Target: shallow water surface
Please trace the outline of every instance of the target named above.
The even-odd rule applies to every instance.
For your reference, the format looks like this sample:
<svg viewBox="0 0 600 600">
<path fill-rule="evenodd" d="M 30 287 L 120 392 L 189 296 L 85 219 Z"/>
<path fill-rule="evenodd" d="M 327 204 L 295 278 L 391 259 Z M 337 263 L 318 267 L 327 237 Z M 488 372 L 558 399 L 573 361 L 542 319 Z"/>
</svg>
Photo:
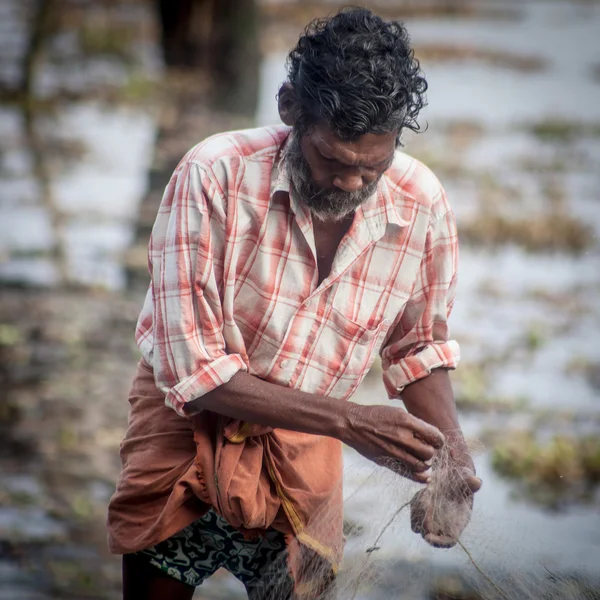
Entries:
<svg viewBox="0 0 600 600">
<path fill-rule="evenodd" d="M 459 226 L 481 210 L 483 199 L 475 178 L 482 175 L 494 178 L 498 185 L 514 185 L 521 195 L 502 208 L 512 214 L 542 215 L 549 209 L 544 186 L 549 175 L 562 192 L 564 210 L 585 222 L 595 231 L 594 243 L 583 254 L 573 255 L 568 252 L 531 253 L 512 244 L 493 248 L 462 246 L 458 293 L 451 321 L 453 335 L 461 342 L 463 364 L 489 364 L 488 394 L 524 399 L 526 405 L 502 415 L 493 412 L 463 413 L 462 422 L 468 437 L 477 438 L 489 429 L 526 430 L 535 427 L 535 411 L 548 409 L 580 415 L 587 425 L 573 425 L 575 431 L 598 432 L 600 390 L 568 367 L 575 358 L 600 364 L 600 252 L 600 138 L 594 137 L 552 144 L 527 132 L 528 125 L 548 119 L 600 124 L 600 83 L 591 76 L 599 56 L 600 6 L 552 2 L 533 3 L 507 4 L 522 13 L 517 20 L 453 19 L 412 20 L 407 23 L 416 47 L 432 45 L 465 46 L 542 59 L 540 70 L 522 71 L 472 60 L 422 63 L 429 82 L 428 105 L 423 114 L 430 129 L 418 138 L 407 137 L 406 152 L 426 157 L 433 154 L 441 165 L 453 160 L 469 173 L 455 176 L 438 173 L 456 211 Z M 542 572 L 544 566 L 553 570 L 597 575 L 600 562 L 600 524 L 596 506 L 571 506 L 554 513 L 516 497 L 514 485 L 500 478 L 491 467 L 489 452 L 483 451 L 476 458 L 477 468 L 484 481 L 465 540 L 476 559 L 489 568 Z M 353 493 L 373 473 L 373 467 L 348 450 L 345 477 L 346 517 L 364 527 L 362 535 L 348 543 L 347 556 L 359 556 L 372 543 L 385 520 L 408 498 L 415 487 L 378 475 L 357 494 Z M 441 551 L 429 548 L 410 531 L 406 513 L 382 540 L 378 557 L 473 569 L 460 549 Z M 277 121 L 273 97 L 279 83 L 285 78 L 284 55 L 275 53 L 264 60 L 259 120 L 264 124 Z M 476 125 L 481 133 L 463 149 L 452 146 L 440 130 L 453 121 Z M 355 395 L 356 402 L 385 402 L 385 389 L 370 377 Z M 522 162 L 531 159 L 563 161 L 561 172 L 537 173 L 520 167 Z"/>
<path fill-rule="evenodd" d="M 518 496 L 518 486 L 497 476 L 490 463 L 495 442 L 487 440 L 490 429 L 509 437 L 519 430 L 538 430 L 547 437 L 558 431 L 575 435 L 600 433 L 600 389 L 577 365 L 600 366 L 600 136 L 591 134 L 568 139 L 544 139 L 531 133 L 532 124 L 563 119 L 594 128 L 600 123 L 600 82 L 591 73 L 600 62 L 596 32 L 600 29 L 600 5 L 557 2 L 505 3 L 519 12 L 519 18 L 499 21 L 460 18 L 412 20 L 407 24 L 417 46 L 455 45 L 541 58 L 542 68 L 526 71 L 488 64 L 478 58 L 422 63 L 430 84 L 429 105 L 423 115 L 430 128 L 420 136 L 407 136 L 405 149 L 429 163 L 446 188 L 461 229 L 475 216 L 499 209 L 513 217 L 539 218 L 557 209 L 592 228 L 592 242 L 578 253 L 569 248 L 532 252 L 517 243 L 461 245 L 459 288 L 451 322 L 453 336 L 462 344 L 462 373 L 484 373 L 482 395 L 517 401 L 505 411 L 486 410 L 485 405 L 460 411 L 466 437 L 486 440 L 475 461 L 485 487 L 477 494 L 474 516 L 463 540 L 479 564 L 494 573 L 499 570 L 596 574 L 600 558 L 600 524 L 597 499 L 588 504 L 567 504 L 552 511 Z M 131 243 L 152 160 L 157 124 L 152 114 L 140 107 L 111 107 L 88 99 L 74 105 L 59 105 L 51 117 L 39 116 L 33 127 L 47 145 L 41 158 L 19 107 L 0 108 L 0 133 L 6 144 L 0 171 L 0 280 L 52 286 L 64 280 L 94 288 L 123 289 L 126 283 L 124 257 Z M 415 486 L 378 469 L 347 450 L 344 487 L 347 520 L 360 526 L 359 534 L 348 539 L 346 568 L 360 561 L 392 513 L 415 493 Z M 473 576 L 473 567 L 459 548 L 448 551 L 433 550 L 410 531 L 405 511 L 382 539 L 374 560 L 392 563 L 392 574 L 358 598 L 394 597 L 386 586 L 391 582 L 408 598 L 427 599 L 432 569 L 457 568 Z M 0 528 L 8 539 L 62 543 L 66 525 L 35 503 L 0 508 Z M 126 411 L 124 391 L 121 405 L 107 403 L 103 410 L 65 413 L 95 432 L 97 421 L 105 417 L 103 447 L 93 453 L 106 459 L 105 478 L 112 477 Z M 275 95 L 285 76 L 285 54 L 275 53 L 263 58 L 258 124 L 277 123 Z M 116 308 L 117 316 L 105 328 L 101 301 L 86 299 L 81 302 L 82 321 L 95 317 L 111 341 L 125 325 L 132 333 L 137 305 Z M 3 475 L 0 488 L 16 499 L 43 496 L 45 488 L 33 467 L 29 475 Z M 68 356 L 98 347 L 117 361 L 133 361 L 133 350 L 124 358 L 99 336 L 79 339 L 62 320 L 54 328 L 65 331 Z M 0 77 L 9 82 L 24 48 L 18 22 L 7 36 L 6 19 L 0 18 L 0 31 L 8 59 L 0 65 Z M 221 575 L 208 583 L 203 592 L 212 599 L 242 597 L 241 584 Z M 386 395 L 375 368 L 353 398 L 359 402 L 386 402 Z M 24 572 L 0 558 L 0 583 L 21 581 Z M 105 504 L 107 481 L 85 487 L 85 493 Z M 458 124 L 475 133 L 467 140 L 447 132 Z M 60 72 L 44 71 L 43 88 L 49 90 Z M 107 396 L 115 393 L 108 379 L 93 383 Z M 78 86 L 87 73 L 78 70 L 68 77 Z M 87 376 L 73 386 L 92 386 Z M 14 18 L 3 4 L 0 16 Z M 115 67 L 97 65 L 95 74 Z"/>
</svg>

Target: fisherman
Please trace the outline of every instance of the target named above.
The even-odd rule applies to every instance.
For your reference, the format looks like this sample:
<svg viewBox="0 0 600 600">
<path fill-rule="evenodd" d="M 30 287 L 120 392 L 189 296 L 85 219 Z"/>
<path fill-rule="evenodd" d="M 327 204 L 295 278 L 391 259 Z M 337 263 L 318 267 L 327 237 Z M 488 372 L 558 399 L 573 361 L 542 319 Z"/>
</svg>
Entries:
<svg viewBox="0 0 600 600">
<path fill-rule="evenodd" d="M 470 518 L 474 493 L 481 485 L 460 430 L 448 372 L 459 360 L 458 344 L 449 338 L 447 320 L 454 301 L 457 277 L 457 235 L 453 213 L 440 183 L 426 166 L 399 150 L 402 132 L 419 129 L 417 118 L 428 88 L 402 23 L 385 21 L 366 9 L 352 8 L 310 24 L 288 57 L 288 78 L 277 94 L 282 125 L 218 134 L 198 144 L 182 159 L 166 188 L 149 243 L 150 285 L 135 334 L 141 357 L 130 395 L 129 427 L 121 450 L 123 469 L 108 511 L 110 551 L 123 555 L 124 600 L 191 599 L 197 586 L 223 566 L 244 584 L 250 599 L 319 598 L 332 589 L 342 552 L 342 447 L 345 443 L 365 457 L 423 485 L 412 504 L 412 528 L 433 546 L 452 547 Z M 406 409 L 387 404 L 359 405 L 350 399 L 379 353 L 388 397 L 402 400 Z M 429 488 L 432 460 L 445 448 L 454 482 L 436 509 Z"/>
</svg>

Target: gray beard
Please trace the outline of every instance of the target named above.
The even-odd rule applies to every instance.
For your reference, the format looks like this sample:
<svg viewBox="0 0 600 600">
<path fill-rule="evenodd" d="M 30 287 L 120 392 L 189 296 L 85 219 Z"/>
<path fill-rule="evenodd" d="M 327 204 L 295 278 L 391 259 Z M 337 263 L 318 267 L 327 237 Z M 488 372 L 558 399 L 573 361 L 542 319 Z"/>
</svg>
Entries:
<svg viewBox="0 0 600 600">
<path fill-rule="evenodd" d="M 309 164 L 302 152 L 299 135 L 294 130 L 290 135 L 292 136 L 285 151 L 286 162 L 291 184 L 300 201 L 307 205 L 313 215 L 318 219 L 322 221 L 339 222 L 352 213 L 375 193 L 380 177 L 375 181 L 355 192 L 346 192 L 337 188 L 324 189 L 316 185 L 313 180 Z"/>
</svg>

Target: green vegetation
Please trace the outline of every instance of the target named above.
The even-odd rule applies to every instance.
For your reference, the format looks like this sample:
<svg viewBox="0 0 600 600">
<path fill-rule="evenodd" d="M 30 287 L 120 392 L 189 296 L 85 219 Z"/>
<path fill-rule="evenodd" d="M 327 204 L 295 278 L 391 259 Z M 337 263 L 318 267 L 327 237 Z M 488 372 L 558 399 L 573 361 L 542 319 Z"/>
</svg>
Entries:
<svg viewBox="0 0 600 600">
<path fill-rule="evenodd" d="M 432 148 L 426 148 L 420 149 L 418 147 L 411 147 L 410 155 L 422 162 L 438 176 L 443 181 L 454 180 L 464 178 L 473 177 L 473 173 L 467 168 L 461 155 L 457 153 L 450 156 Z"/>
<path fill-rule="evenodd" d="M 261 41 L 263 52 L 287 52 L 297 42 L 298 34 L 312 19 L 326 16 L 334 13 L 337 9 L 349 4 L 342 1 L 322 3 L 315 0 L 302 0 L 302 2 L 268 2 L 260 3 L 261 33 Z M 403 21 L 424 18 L 446 19 L 451 20 L 489 19 L 495 22 L 518 21 L 523 17 L 522 12 L 517 8 L 482 2 L 443 1 L 425 2 L 392 2 L 376 0 L 368 6 L 383 18 Z"/>
<path fill-rule="evenodd" d="M 447 1 L 392 3 L 376 0 L 369 3 L 369 7 L 382 17 L 388 19 L 429 18 L 470 19 L 486 18 L 509 21 L 519 20 L 521 16 L 519 11 L 508 7 L 496 6 L 478 2 L 452 2 Z M 289 24 L 297 28 L 303 28 L 312 18 L 325 16 L 348 4 L 342 1 L 323 3 L 313 0 L 303 0 L 302 2 L 284 3 L 271 2 L 260 5 L 263 18 L 270 22 Z"/>
<path fill-rule="evenodd" d="M 36 506 L 40 500 L 36 495 L 25 490 L 2 490 L 0 493 L 0 506 L 17 506 L 21 508 L 25 507 Z"/>
<path fill-rule="evenodd" d="M 4 324 L 0 323 L 0 346 L 6 346 L 10 347 L 15 345 L 22 341 L 22 333 L 19 328 L 9 324 Z"/>
<path fill-rule="evenodd" d="M 557 118 L 548 118 L 532 124 L 527 124 L 523 126 L 524 129 L 542 141 L 563 143 L 572 142 L 579 138 L 600 137 L 600 123 L 587 123 Z"/>
<path fill-rule="evenodd" d="M 555 509 L 565 502 L 591 500 L 596 487 L 600 482 L 600 440 L 597 436 L 557 435 L 545 442 L 538 441 L 533 433 L 523 431 L 499 438 L 492 453 L 492 466 L 500 475 L 521 482 L 520 490 L 524 496 L 534 501 Z"/>
<path fill-rule="evenodd" d="M 594 228 L 561 210 L 551 212 L 539 214 L 531 217 L 513 218 L 493 212 L 483 212 L 470 220 L 461 224 L 459 232 L 462 240 L 468 244 L 479 246 L 497 246 L 511 243 L 519 245 L 530 251 L 565 251 L 575 254 L 581 254 L 595 244 Z"/>
<path fill-rule="evenodd" d="M 76 560 L 62 559 L 55 559 L 49 562 L 48 567 L 53 577 L 53 585 L 59 590 L 64 591 L 68 590 L 71 594 L 75 591 L 82 593 L 88 592 L 99 582 L 94 580 L 93 572 L 85 568 Z"/>
<path fill-rule="evenodd" d="M 547 342 L 544 332 L 543 326 L 537 323 L 532 323 L 524 333 L 523 344 L 529 353 L 533 353 L 542 347 Z"/>
<path fill-rule="evenodd" d="M 110 56 L 129 63 L 132 59 L 132 47 L 134 42 L 139 35 L 133 26 L 126 24 L 116 22 L 110 19 L 95 19 L 94 22 L 83 22 L 79 30 L 79 35 L 80 47 L 83 54 L 90 56 L 97 56 L 99 55 Z"/>
<path fill-rule="evenodd" d="M 158 90 L 157 82 L 139 73 L 132 73 L 123 87 L 118 90 L 117 97 L 118 100 L 135 105 L 145 104 L 149 100 L 153 100 Z"/>
<path fill-rule="evenodd" d="M 425 63 L 455 62 L 470 61 L 480 62 L 490 66 L 506 68 L 523 72 L 536 72 L 542 70 L 546 67 L 546 61 L 540 57 L 536 56 L 524 55 L 472 46 L 468 45 L 436 43 L 424 44 L 415 46 L 415 54 L 417 58 Z"/>
</svg>

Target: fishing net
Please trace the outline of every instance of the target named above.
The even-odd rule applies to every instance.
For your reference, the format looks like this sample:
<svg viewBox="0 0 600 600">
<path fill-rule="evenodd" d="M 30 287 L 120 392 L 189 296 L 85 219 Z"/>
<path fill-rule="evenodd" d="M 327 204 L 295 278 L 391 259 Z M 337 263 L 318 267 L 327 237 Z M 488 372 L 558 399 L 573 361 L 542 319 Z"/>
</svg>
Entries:
<svg viewBox="0 0 600 600">
<path fill-rule="evenodd" d="M 355 453 L 347 452 L 344 474 L 345 549 L 343 562 L 336 577 L 332 579 L 328 564 L 316 554 L 303 550 L 303 573 L 307 582 L 298 589 L 298 598 L 316 600 L 447 600 L 594 600 L 600 598 L 600 593 L 591 587 L 592 573 L 561 575 L 530 557 L 530 549 L 537 543 L 534 530 L 528 530 L 527 523 L 516 523 L 523 531 L 517 544 L 513 536 L 507 536 L 507 524 L 498 521 L 485 503 L 479 502 L 476 493 L 472 518 L 452 549 L 433 548 L 412 530 L 418 527 L 419 512 L 410 509 L 415 497 L 426 488 L 395 473 L 393 469 L 373 465 Z M 432 479 L 427 488 L 432 508 L 428 518 L 451 528 L 461 517 L 460 503 L 465 500 L 465 485 L 450 455 L 453 438 L 447 437 L 446 446 L 437 454 L 432 467 Z M 280 566 L 273 564 L 273 570 L 263 577 L 270 582 L 250 598 L 273 600 L 283 598 L 284 582 L 279 586 L 273 581 Z M 314 518 L 325 526 L 332 517 L 326 505 Z M 481 444 L 470 443 L 471 453 L 475 455 L 484 451 Z M 411 511 L 415 522 L 411 529 Z"/>
</svg>

